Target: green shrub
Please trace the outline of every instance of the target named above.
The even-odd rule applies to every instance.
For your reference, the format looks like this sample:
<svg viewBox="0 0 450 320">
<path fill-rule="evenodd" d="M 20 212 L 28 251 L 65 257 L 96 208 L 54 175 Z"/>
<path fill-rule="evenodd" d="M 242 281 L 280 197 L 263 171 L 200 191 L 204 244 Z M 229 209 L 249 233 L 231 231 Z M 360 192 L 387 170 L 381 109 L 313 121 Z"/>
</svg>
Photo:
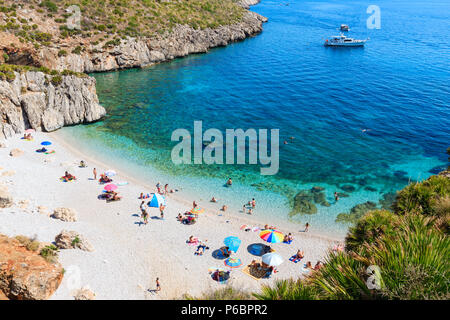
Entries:
<svg viewBox="0 0 450 320">
<path fill-rule="evenodd" d="M 450 179 L 440 176 L 432 176 L 423 182 L 413 183 L 398 192 L 397 197 L 393 205 L 393 209 L 396 214 L 403 215 L 409 213 L 416 213 L 426 215 L 437 215 L 436 206 L 441 198 L 450 195 Z"/>
<path fill-rule="evenodd" d="M 82 47 L 81 46 L 77 46 L 76 48 L 72 50 L 72 53 L 75 54 L 80 55 L 82 50 Z"/>
<path fill-rule="evenodd" d="M 57 260 L 59 250 L 56 246 L 52 245 L 49 245 L 41 249 L 40 254 L 45 260 L 51 263 L 55 263 Z"/>
<path fill-rule="evenodd" d="M 57 76 L 53 76 L 51 80 L 52 84 L 55 86 L 57 86 L 61 84 L 62 82 L 62 77 L 59 75 L 55 75 Z"/>
<path fill-rule="evenodd" d="M 62 49 L 63 50 L 59 50 L 58 55 L 58 57 L 67 56 L 68 52 L 67 54 L 67 51 Z"/>
<path fill-rule="evenodd" d="M 345 241 L 347 250 L 352 251 L 359 252 L 364 244 L 373 244 L 380 236 L 387 234 L 395 234 L 399 217 L 390 211 L 382 210 L 375 210 L 368 213 L 358 220 L 355 226 L 350 227 Z"/>
</svg>

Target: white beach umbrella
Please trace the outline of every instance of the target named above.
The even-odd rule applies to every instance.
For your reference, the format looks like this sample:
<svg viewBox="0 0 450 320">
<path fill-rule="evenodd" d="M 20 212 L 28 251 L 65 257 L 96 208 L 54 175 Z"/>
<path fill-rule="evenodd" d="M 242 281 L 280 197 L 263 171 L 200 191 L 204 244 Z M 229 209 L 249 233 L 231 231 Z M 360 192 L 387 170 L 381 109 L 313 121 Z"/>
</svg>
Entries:
<svg viewBox="0 0 450 320">
<path fill-rule="evenodd" d="M 277 266 L 284 262 L 281 256 L 275 253 L 267 253 L 262 256 L 262 261 L 268 265 L 271 266 Z"/>
<path fill-rule="evenodd" d="M 113 170 L 110 169 L 106 171 L 105 174 L 106 176 L 111 177 L 115 176 L 117 173 Z"/>
</svg>

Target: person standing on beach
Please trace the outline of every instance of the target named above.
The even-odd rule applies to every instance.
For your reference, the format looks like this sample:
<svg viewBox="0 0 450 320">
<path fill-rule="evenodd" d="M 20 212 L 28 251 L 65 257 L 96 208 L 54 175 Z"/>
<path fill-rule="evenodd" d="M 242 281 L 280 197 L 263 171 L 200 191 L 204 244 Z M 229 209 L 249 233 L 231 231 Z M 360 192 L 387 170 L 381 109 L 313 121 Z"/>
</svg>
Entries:
<svg viewBox="0 0 450 320">
<path fill-rule="evenodd" d="M 305 225 L 305 229 L 304 232 L 307 232 L 309 228 L 309 224 L 308 221 Z"/>
<path fill-rule="evenodd" d="M 195 200 L 193 202 L 193 208 L 196 208 L 197 206 L 197 204 Z"/>
<path fill-rule="evenodd" d="M 251 205 L 253 209 L 255 209 L 256 203 L 255 199 L 253 198 L 252 197 Z"/>
<path fill-rule="evenodd" d="M 141 212 L 141 216 L 144 221 L 144 224 L 147 224 L 148 222 L 148 214 L 145 207 L 145 201 L 142 201 L 140 206 Z"/>
<path fill-rule="evenodd" d="M 160 281 L 159 283 L 159 278 L 156 278 L 156 290 L 157 292 L 161 290 Z"/>
<path fill-rule="evenodd" d="M 169 193 L 168 192 L 168 186 L 170 185 L 166 184 L 165 187 L 165 194 Z"/>
<path fill-rule="evenodd" d="M 93 170 L 94 180 L 97 180 L 97 172 L 95 167 Z"/>
<path fill-rule="evenodd" d="M 160 204 L 160 213 L 161 219 L 164 219 L 164 212 L 165 206 L 162 204 Z"/>
</svg>

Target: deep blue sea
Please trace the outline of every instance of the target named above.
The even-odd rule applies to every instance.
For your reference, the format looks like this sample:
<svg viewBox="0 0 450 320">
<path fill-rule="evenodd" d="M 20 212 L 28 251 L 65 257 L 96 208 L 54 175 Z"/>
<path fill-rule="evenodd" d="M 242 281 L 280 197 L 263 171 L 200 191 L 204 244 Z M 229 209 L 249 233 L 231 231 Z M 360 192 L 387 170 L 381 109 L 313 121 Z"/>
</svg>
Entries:
<svg viewBox="0 0 450 320">
<path fill-rule="evenodd" d="M 251 9 L 269 19 L 260 35 L 199 55 L 194 55 L 144 69 L 95 74 L 100 101 L 109 113 L 103 122 L 62 129 L 62 135 L 80 147 L 114 162 L 117 167 L 153 181 L 157 179 L 188 192 L 196 199 L 206 203 L 213 195 L 230 206 L 230 211 L 241 215 L 242 204 L 254 197 L 257 201 L 256 215 L 293 222 L 310 223 L 316 230 L 345 231 L 348 226 L 334 222 L 337 214 L 348 211 L 355 205 L 369 200 L 377 203 L 383 194 L 396 191 L 411 181 L 421 180 L 447 166 L 446 148 L 450 146 L 450 6 L 449 0 L 386 1 L 273 1 L 264 0 Z M 280 141 L 288 140 L 288 144 L 280 143 L 280 170 L 276 176 L 261 176 L 257 165 L 175 165 L 170 161 L 172 131 L 178 128 L 192 129 L 194 120 L 203 120 L 203 128 L 232 129 L 280 129 Z M 308 190 L 313 186 L 324 187 L 329 207 L 317 205 L 317 214 L 288 216 L 294 195 L 301 190 Z M 340 34 L 337 28 L 343 23 L 350 25 L 349 37 L 369 39 L 364 48 L 327 48 L 322 45 L 327 37 Z M 368 29 L 366 8 L 372 4 L 378 5 L 381 13 L 381 29 Z M 334 202 L 333 193 L 350 184 L 355 189 L 346 197 Z M 233 188 L 222 187 L 228 177 L 233 177 Z"/>
</svg>

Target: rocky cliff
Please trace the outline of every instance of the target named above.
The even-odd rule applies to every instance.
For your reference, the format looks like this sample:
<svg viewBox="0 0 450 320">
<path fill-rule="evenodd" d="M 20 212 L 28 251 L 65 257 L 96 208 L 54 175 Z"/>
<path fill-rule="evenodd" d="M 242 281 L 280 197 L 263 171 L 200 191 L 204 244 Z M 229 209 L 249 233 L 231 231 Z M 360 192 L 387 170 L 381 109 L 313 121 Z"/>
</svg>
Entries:
<svg viewBox="0 0 450 320">
<path fill-rule="evenodd" d="M 32 64 L 44 66 L 59 71 L 66 69 L 78 72 L 100 72 L 148 66 L 157 63 L 167 61 L 194 53 L 205 53 L 211 48 L 225 46 L 232 42 L 239 41 L 262 32 L 262 23 L 268 19 L 254 12 L 248 11 L 241 22 L 233 25 L 223 26 L 213 29 L 194 29 L 186 25 L 178 25 L 169 33 L 161 35 L 151 39 L 142 39 L 132 38 L 122 39 L 118 45 L 108 47 L 101 43 L 94 45 L 81 39 L 79 43 L 85 48 L 84 52 L 77 54 L 71 53 L 64 56 L 58 56 L 58 52 L 62 47 L 50 47 L 42 49 L 38 54 L 33 55 L 24 51 L 28 59 L 35 59 Z M 20 59 L 19 55 L 11 55 L 11 58 Z"/>
<path fill-rule="evenodd" d="M 0 233 L 0 300 L 4 299 L 25 300 L 43 300 L 47 299 L 54 293 L 61 283 L 63 276 L 63 267 L 58 263 L 52 263 L 47 261 L 39 254 L 39 250 L 33 251 L 28 248 L 16 239 L 6 237 Z"/>
<path fill-rule="evenodd" d="M 105 109 L 99 104 L 95 86 L 96 82 L 94 78 L 86 76 L 82 77 L 71 75 L 54 77 L 41 72 L 28 71 L 23 73 L 15 72 L 15 80 L 0 80 L 0 138 L 7 138 L 16 133 L 23 133 L 25 129 L 30 128 L 40 131 L 53 131 L 65 126 L 96 121 L 102 118 L 106 113 Z"/>
</svg>

